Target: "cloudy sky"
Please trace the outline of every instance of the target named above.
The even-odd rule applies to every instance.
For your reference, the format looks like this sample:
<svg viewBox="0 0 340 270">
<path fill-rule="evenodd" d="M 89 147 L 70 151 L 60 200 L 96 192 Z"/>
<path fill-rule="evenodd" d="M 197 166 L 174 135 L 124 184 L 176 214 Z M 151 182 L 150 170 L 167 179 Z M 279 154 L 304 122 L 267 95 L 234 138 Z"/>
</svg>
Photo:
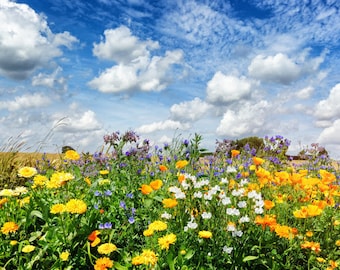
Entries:
<svg viewBox="0 0 340 270">
<path fill-rule="evenodd" d="M 175 137 L 190 138 L 196 133 L 203 135 L 203 146 L 214 151 L 216 140 L 242 138 L 250 136 L 282 135 L 292 141 L 291 153 L 318 141 L 334 157 L 340 158 L 340 13 L 340 4 L 339 0 L 285 1 L 263 0 L 217 0 L 213 1 L 175 0 L 154 1 L 148 0 L 0 0 L 0 145 L 19 135 L 34 152 L 39 144 L 43 151 L 59 151 L 62 145 L 71 145 L 80 151 L 97 151 L 103 143 L 102 136 L 115 131 L 132 130 L 158 144 L 168 141 Z"/>
</svg>

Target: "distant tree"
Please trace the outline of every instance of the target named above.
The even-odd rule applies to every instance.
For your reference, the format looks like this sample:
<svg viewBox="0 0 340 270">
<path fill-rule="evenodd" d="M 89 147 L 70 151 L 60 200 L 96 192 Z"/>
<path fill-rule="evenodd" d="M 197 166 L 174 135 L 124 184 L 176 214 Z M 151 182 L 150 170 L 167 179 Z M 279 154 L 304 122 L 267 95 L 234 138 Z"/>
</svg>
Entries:
<svg viewBox="0 0 340 270">
<path fill-rule="evenodd" d="M 257 150 L 257 151 L 263 149 L 265 144 L 264 143 L 263 139 L 255 136 L 251 136 L 253 137 L 248 137 L 237 140 L 234 141 L 234 144 L 237 150 L 241 150 L 247 145 L 248 148 L 253 149 L 253 148 Z"/>
</svg>

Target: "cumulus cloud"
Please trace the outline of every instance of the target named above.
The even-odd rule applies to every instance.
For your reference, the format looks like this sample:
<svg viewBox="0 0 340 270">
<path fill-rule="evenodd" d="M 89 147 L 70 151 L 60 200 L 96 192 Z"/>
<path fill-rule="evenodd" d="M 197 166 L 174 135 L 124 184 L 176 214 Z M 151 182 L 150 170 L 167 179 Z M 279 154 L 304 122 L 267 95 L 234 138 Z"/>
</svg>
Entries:
<svg viewBox="0 0 340 270">
<path fill-rule="evenodd" d="M 0 75 L 15 79 L 21 80 L 26 78 L 34 71 L 55 57 L 61 56 L 62 52 L 59 46 L 65 46 L 70 48 L 73 43 L 78 40 L 68 32 L 65 32 L 56 34 L 52 33 L 47 24 L 46 19 L 43 15 L 39 15 L 26 4 L 20 4 L 6 0 L 0 2 L 0 23 L 3 30 L 0 33 Z"/>
<path fill-rule="evenodd" d="M 340 83 L 339 83 L 332 88 L 327 99 L 322 100 L 317 104 L 314 116 L 319 120 L 330 120 L 336 117 L 340 117 Z"/>
<path fill-rule="evenodd" d="M 306 87 L 296 92 L 295 96 L 300 99 L 306 99 L 310 98 L 314 91 L 314 88 L 310 86 Z"/>
<path fill-rule="evenodd" d="M 322 144 L 340 144 L 340 135 L 339 137 L 340 129 L 340 119 L 336 119 L 332 124 L 332 125 L 324 129 L 320 134 L 317 141 Z"/>
<path fill-rule="evenodd" d="M 209 104 L 197 97 L 190 101 L 182 102 L 181 103 L 172 105 L 170 109 L 172 119 L 182 121 L 195 121 L 199 119 L 208 111 L 211 106 Z"/>
<path fill-rule="evenodd" d="M 238 111 L 234 110 L 228 109 L 225 113 L 216 131 L 218 135 L 234 137 L 238 137 L 247 135 L 260 133 L 264 130 L 265 126 L 266 117 L 268 113 L 270 107 L 267 101 L 261 101 L 255 104 L 248 102 L 239 106 Z"/>
<path fill-rule="evenodd" d="M 151 56 L 151 51 L 159 48 L 159 44 L 150 40 L 142 41 L 132 35 L 128 27 L 122 26 L 116 29 L 109 29 L 104 32 L 105 39 L 98 44 L 94 44 L 93 54 L 99 58 L 112 61 L 117 64 L 107 69 L 100 74 L 100 75 L 89 82 L 90 87 L 105 93 L 114 93 L 133 90 L 148 91 L 160 91 L 166 88 L 170 80 L 170 69 L 172 65 L 181 63 L 183 55 L 181 50 L 166 51 L 165 56 Z"/>
<path fill-rule="evenodd" d="M 269 56 L 259 55 L 254 58 L 248 68 L 248 71 L 251 76 L 262 81 L 266 81 L 279 83 L 284 84 L 289 84 L 299 78 L 301 71 L 301 67 L 286 55 L 281 53 L 279 53 L 273 56 Z"/>
<path fill-rule="evenodd" d="M 65 77 L 59 75 L 62 71 L 62 67 L 58 67 L 55 71 L 50 74 L 42 73 L 37 74 L 37 75 L 32 78 L 32 86 L 40 86 L 47 87 L 51 89 L 57 88 L 63 91 L 67 91 L 67 81 Z"/>
<path fill-rule="evenodd" d="M 51 102 L 50 98 L 46 96 L 39 93 L 36 93 L 32 94 L 27 94 L 20 96 L 15 97 L 14 100 L 0 101 L 0 109 L 6 109 L 9 111 L 14 111 L 32 108 L 37 108 L 46 106 L 50 104 Z"/>
<path fill-rule="evenodd" d="M 100 123 L 96 118 L 96 114 L 93 111 L 89 110 L 82 113 L 78 113 L 80 112 L 75 113 L 71 116 L 62 119 L 62 122 L 60 116 L 53 116 L 58 120 L 55 120 L 53 126 L 55 126 L 57 131 L 64 132 L 74 132 L 93 131 L 101 129 L 102 125 Z"/>
<path fill-rule="evenodd" d="M 186 123 L 182 123 L 178 121 L 170 120 L 164 120 L 166 121 L 155 122 L 151 124 L 149 124 L 143 125 L 136 129 L 137 132 L 142 133 L 150 133 L 161 130 L 177 130 L 177 129 L 181 130 L 185 130 L 190 128 L 190 125 Z"/>
<path fill-rule="evenodd" d="M 213 103 L 221 104 L 228 103 L 240 100 L 245 98 L 249 96 L 251 92 L 251 83 L 247 79 L 243 77 L 239 78 L 231 75 L 224 75 L 219 70 L 207 84 L 207 88 L 206 90 L 207 94 L 206 98 L 208 102 Z"/>
</svg>

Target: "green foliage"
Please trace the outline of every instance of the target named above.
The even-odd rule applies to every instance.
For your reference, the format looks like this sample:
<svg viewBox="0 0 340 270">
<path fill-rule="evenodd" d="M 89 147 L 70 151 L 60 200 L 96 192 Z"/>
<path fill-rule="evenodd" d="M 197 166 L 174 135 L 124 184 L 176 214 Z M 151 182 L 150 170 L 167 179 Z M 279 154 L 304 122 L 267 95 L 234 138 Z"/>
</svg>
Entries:
<svg viewBox="0 0 340 270">
<path fill-rule="evenodd" d="M 261 138 L 253 136 L 254 137 L 248 137 L 237 140 L 236 139 L 233 143 L 235 146 L 237 150 L 242 150 L 247 144 L 250 149 L 254 148 L 258 151 L 261 150 L 263 150 L 265 144 L 263 138 Z"/>
<path fill-rule="evenodd" d="M 281 137 L 267 138 L 262 152 L 262 158 L 255 159 L 250 145 L 240 148 L 240 152 L 223 159 L 210 158 L 200 159 L 205 150 L 201 148 L 202 137 L 197 134 L 190 140 L 178 140 L 172 144 L 152 149 L 147 140 L 140 143 L 138 135 L 130 131 L 121 136 L 118 132 L 106 138 L 108 150 L 93 155 L 81 154 L 79 160 L 68 160 L 59 167 L 54 167 L 45 159 L 40 162 L 38 174 L 24 177 L 27 186 L 0 190 L 0 265 L 6 269 L 93 269 L 99 259 L 106 257 L 113 261 L 113 269 L 324 269 L 339 261 L 340 251 L 338 245 L 340 229 L 338 171 L 334 168 L 314 167 L 312 171 L 309 167 L 292 168 L 281 164 L 279 168 L 275 166 L 273 157 L 279 158 L 288 143 Z M 319 212 L 312 212 L 305 218 L 296 217 L 296 211 L 310 205 L 315 205 Z M 102 244 L 114 244 L 118 250 L 103 252 Z M 151 227 L 155 222 L 162 223 L 159 227 Z M 9 226 L 8 222 L 12 222 L 19 227 Z M 61 255 L 65 253 L 69 255 L 65 260 Z M 314 242 L 314 249 L 307 246 Z M 35 248 L 27 251 L 27 247 Z"/>
</svg>

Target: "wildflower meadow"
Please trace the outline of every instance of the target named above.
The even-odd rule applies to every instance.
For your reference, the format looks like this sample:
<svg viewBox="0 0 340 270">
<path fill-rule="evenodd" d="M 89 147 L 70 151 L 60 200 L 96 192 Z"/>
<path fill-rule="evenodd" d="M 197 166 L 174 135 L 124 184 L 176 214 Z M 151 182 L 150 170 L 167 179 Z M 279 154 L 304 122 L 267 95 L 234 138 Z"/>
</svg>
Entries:
<svg viewBox="0 0 340 270">
<path fill-rule="evenodd" d="M 132 130 L 122 134 L 117 132 L 104 136 L 103 148 L 97 153 L 82 153 L 69 149 L 60 154 L 60 162 L 56 163 L 44 158 L 28 165 L 23 162 L 16 170 L 19 185 L 3 184 L 0 188 L 0 269 L 93 269 L 97 270 L 112 269 L 124 270 L 131 269 L 325 269 L 340 269 L 340 245 L 339 170 L 337 164 L 315 146 L 304 152 L 307 157 L 303 162 L 296 163 L 285 155 L 290 141 L 280 136 L 265 137 L 260 147 L 256 148 L 248 144 L 238 145 L 226 140 L 217 143 L 216 151 L 210 154 L 201 148 L 202 137 L 196 134 L 190 139 L 176 139 L 172 143 L 153 147 L 148 140 L 143 140 Z"/>
</svg>

